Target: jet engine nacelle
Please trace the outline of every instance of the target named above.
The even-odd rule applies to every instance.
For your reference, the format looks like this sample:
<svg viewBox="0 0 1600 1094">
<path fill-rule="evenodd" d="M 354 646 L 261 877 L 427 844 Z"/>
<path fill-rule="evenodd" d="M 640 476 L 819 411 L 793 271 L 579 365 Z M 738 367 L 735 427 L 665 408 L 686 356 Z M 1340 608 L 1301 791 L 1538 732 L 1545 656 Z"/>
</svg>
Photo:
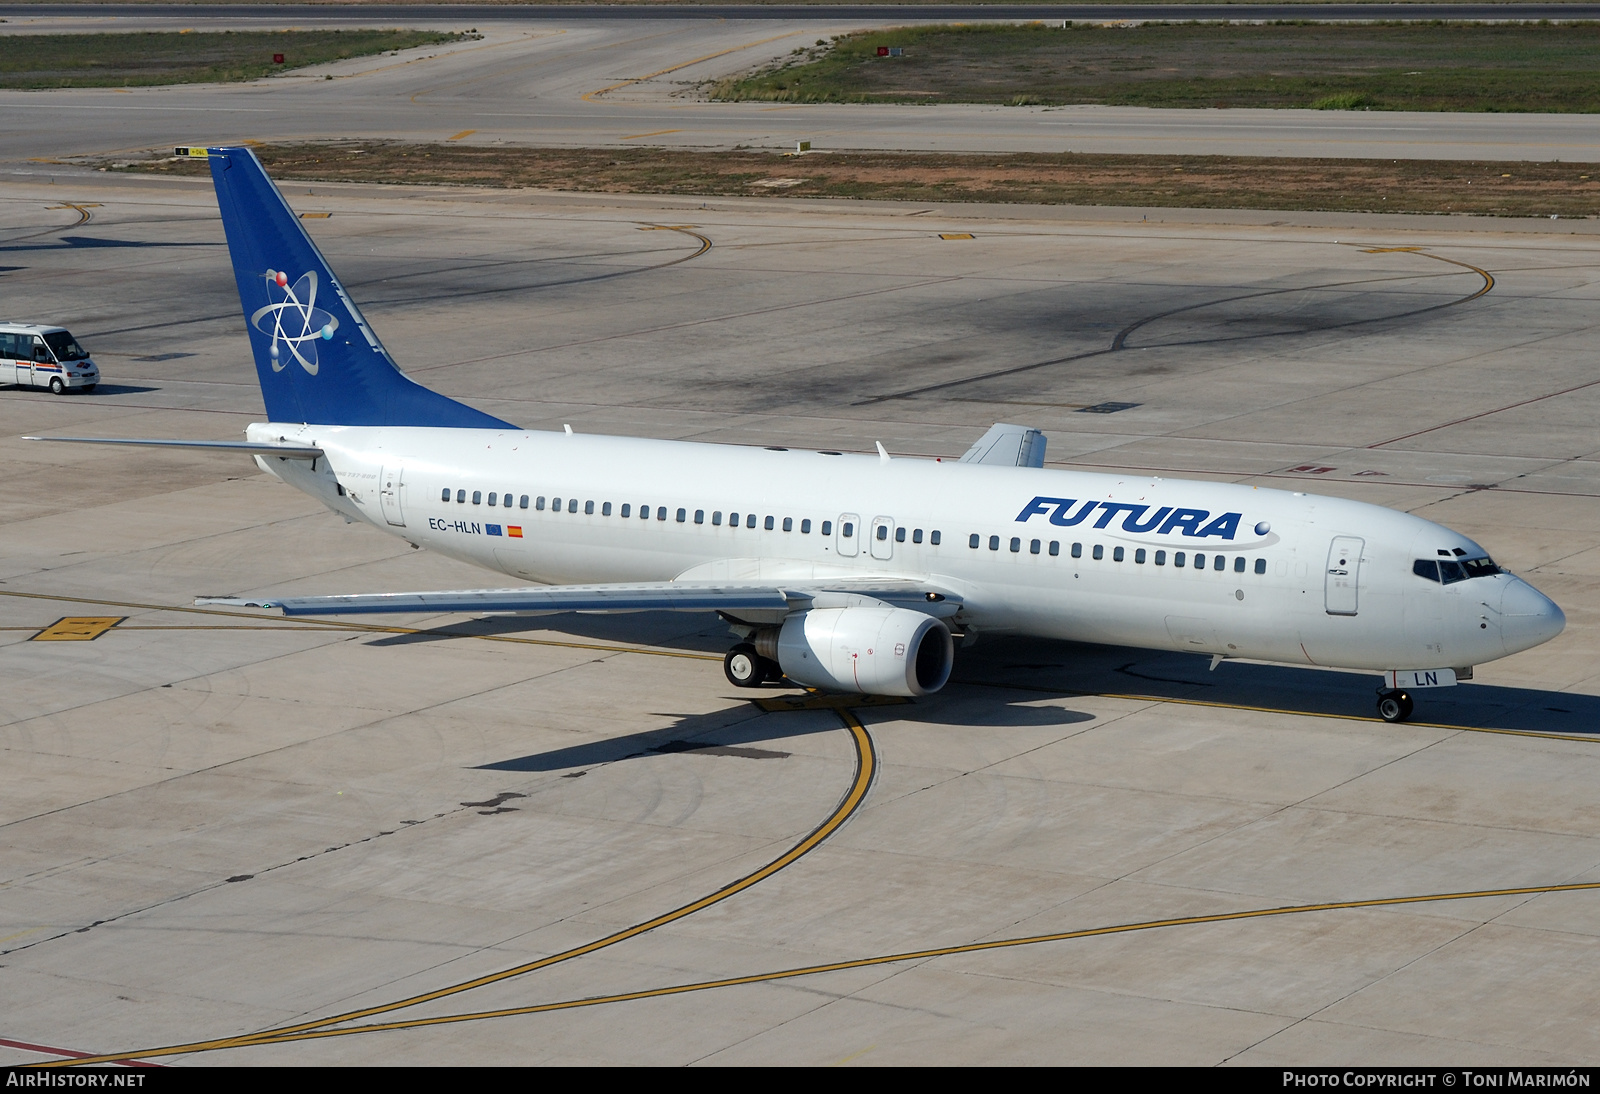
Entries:
<svg viewBox="0 0 1600 1094">
<path fill-rule="evenodd" d="M 950 633 L 941 621 L 919 612 L 885 605 L 813 609 L 787 617 L 778 633 L 774 657 L 790 681 L 819 688 L 875 695 L 917 696 L 935 693 L 948 681 L 953 665 L 953 641 Z"/>
</svg>

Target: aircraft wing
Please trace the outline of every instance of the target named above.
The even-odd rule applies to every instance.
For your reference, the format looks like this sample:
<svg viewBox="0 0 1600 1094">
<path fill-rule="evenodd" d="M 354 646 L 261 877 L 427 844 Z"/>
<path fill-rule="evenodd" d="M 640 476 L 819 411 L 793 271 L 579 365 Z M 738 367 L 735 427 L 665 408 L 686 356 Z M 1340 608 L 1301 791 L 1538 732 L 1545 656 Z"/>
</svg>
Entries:
<svg viewBox="0 0 1600 1094">
<path fill-rule="evenodd" d="M 278 598 L 197 597 L 195 604 L 279 609 L 287 616 L 410 613 L 525 614 L 566 612 L 609 613 L 648 611 L 722 612 L 736 616 L 752 612 L 785 614 L 806 609 L 837 596 L 861 597 L 944 617 L 960 609 L 962 601 L 958 595 L 914 582 L 861 580 L 798 587 L 682 582 L 604 584 Z"/>
<path fill-rule="evenodd" d="M 324 455 L 322 448 L 306 445 L 276 444 L 261 442 L 171 440 L 163 439 L 60 437 L 24 436 L 22 440 L 86 444 L 176 448 L 180 449 L 237 453 L 251 455 L 269 455 L 287 459 L 313 460 Z"/>
<path fill-rule="evenodd" d="M 991 465 L 1043 468 L 1047 440 L 1041 430 L 1030 427 L 1001 423 L 992 426 L 957 462 Z"/>
</svg>

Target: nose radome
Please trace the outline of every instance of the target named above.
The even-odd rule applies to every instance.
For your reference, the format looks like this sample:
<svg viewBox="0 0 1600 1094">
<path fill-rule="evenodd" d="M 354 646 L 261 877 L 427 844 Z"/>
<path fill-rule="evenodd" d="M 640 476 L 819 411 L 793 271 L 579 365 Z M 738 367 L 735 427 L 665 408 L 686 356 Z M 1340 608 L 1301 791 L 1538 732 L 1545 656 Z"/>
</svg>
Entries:
<svg viewBox="0 0 1600 1094">
<path fill-rule="evenodd" d="M 1521 579 L 1514 578 L 1504 589 L 1502 601 L 1502 637 L 1507 654 L 1528 649 L 1550 640 L 1560 634 L 1565 625 L 1565 614 L 1554 602 Z"/>
</svg>

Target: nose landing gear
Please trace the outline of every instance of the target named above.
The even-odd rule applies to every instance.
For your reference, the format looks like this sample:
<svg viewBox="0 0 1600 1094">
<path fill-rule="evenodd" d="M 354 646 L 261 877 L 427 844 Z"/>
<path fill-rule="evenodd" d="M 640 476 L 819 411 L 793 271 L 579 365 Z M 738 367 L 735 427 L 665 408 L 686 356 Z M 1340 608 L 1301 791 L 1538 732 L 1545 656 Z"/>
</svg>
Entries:
<svg viewBox="0 0 1600 1094">
<path fill-rule="evenodd" d="M 1386 722 L 1395 723 L 1406 721 L 1413 714 L 1414 704 L 1410 695 L 1403 690 L 1387 689 L 1379 689 L 1377 701 L 1377 710 L 1380 717 Z"/>
</svg>

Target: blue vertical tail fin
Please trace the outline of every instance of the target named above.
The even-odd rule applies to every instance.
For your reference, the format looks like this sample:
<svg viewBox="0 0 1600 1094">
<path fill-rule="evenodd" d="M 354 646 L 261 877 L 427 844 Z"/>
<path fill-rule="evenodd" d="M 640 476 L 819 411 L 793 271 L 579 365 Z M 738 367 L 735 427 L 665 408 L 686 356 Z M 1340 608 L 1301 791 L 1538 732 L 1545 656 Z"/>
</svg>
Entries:
<svg viewBox="0 0 1600 1094">
<path fill-rule="evenodd" d="M 510 424 L 423 387 L 398 369 L 253 153 L 245 148 L 211 148 L 207 152 L 266 410 L 272 421 L 339 425 L 516 428 Z"/>
</svg>

